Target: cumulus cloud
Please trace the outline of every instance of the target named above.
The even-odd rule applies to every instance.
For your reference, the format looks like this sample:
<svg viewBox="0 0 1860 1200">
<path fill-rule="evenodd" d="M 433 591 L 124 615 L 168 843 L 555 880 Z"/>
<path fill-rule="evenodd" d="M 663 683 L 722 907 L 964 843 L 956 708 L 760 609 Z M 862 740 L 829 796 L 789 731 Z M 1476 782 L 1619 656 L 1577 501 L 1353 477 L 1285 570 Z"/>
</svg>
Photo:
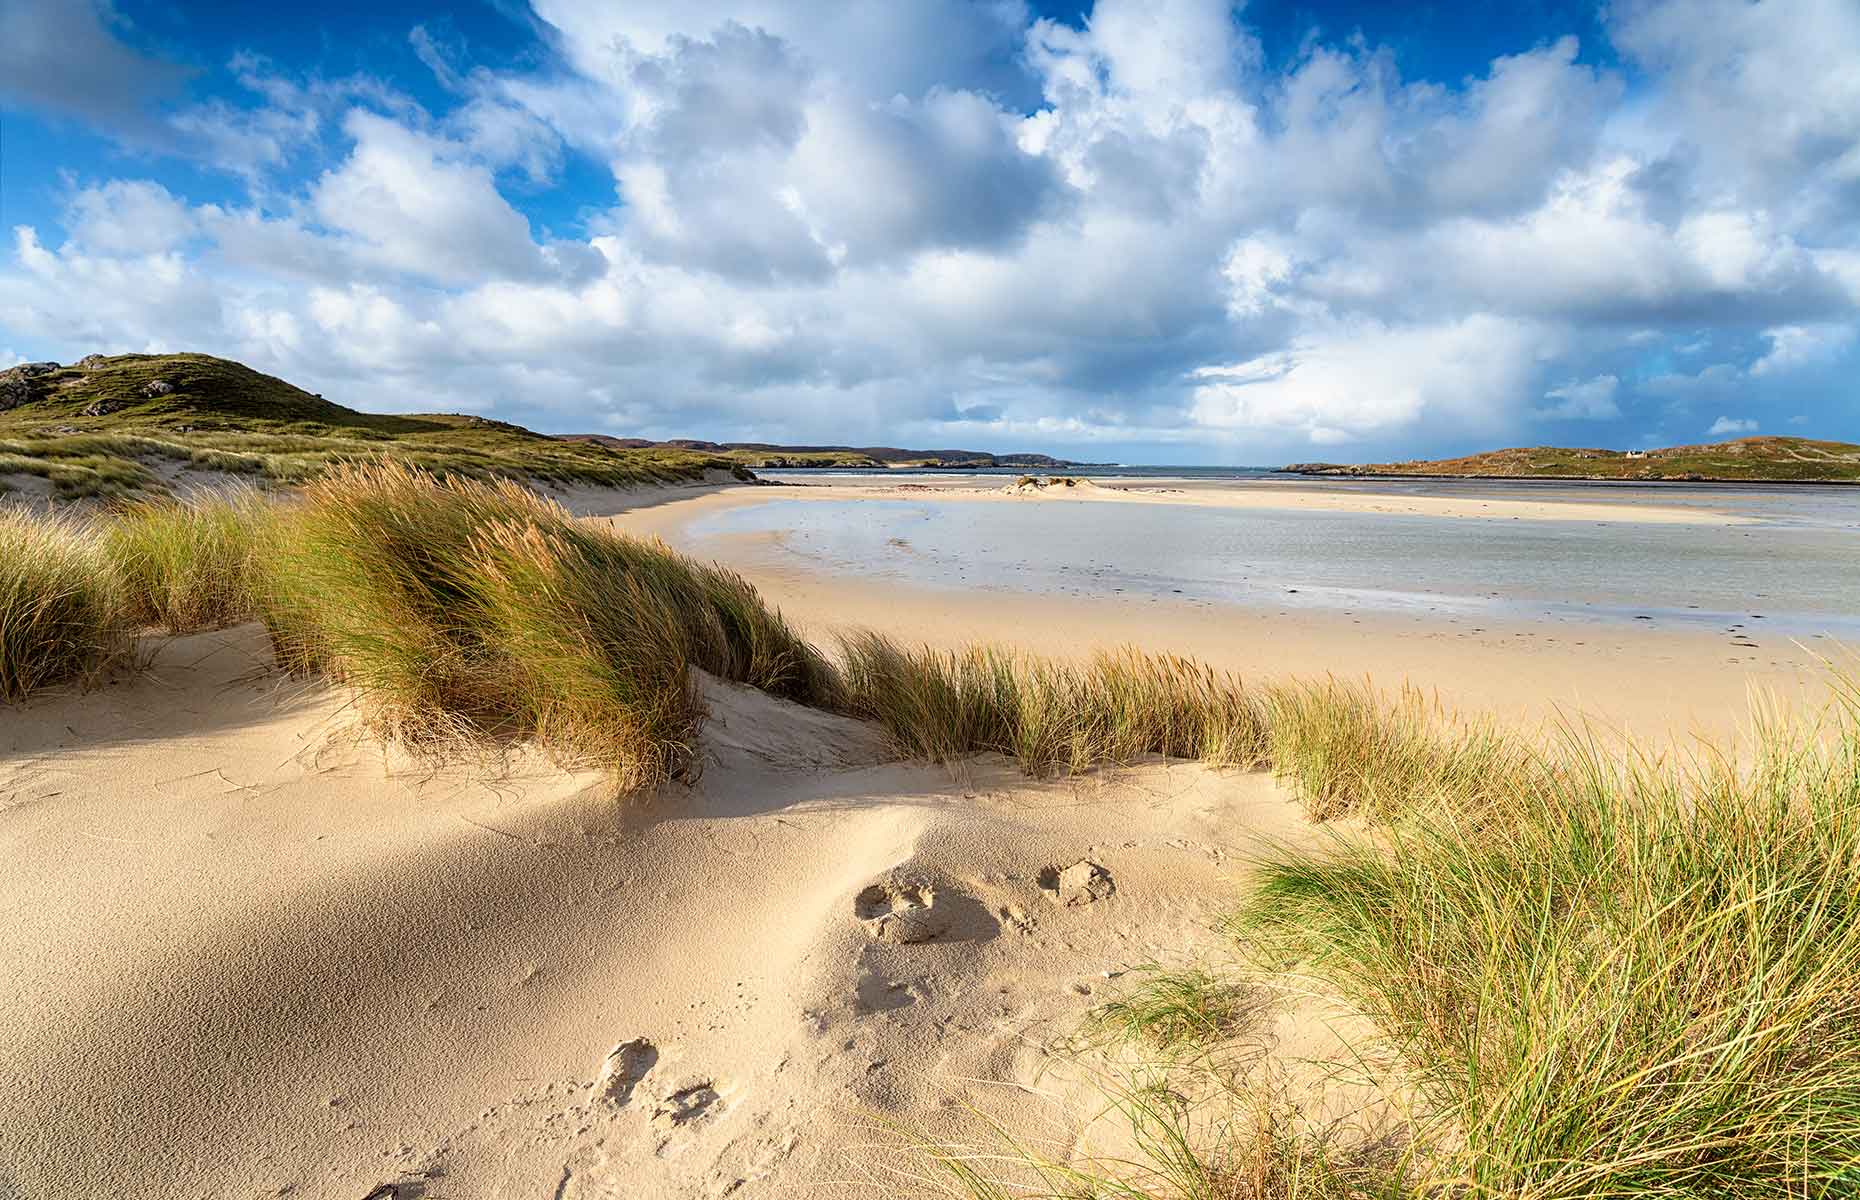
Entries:
<svg viewBox="0 0 1860 1200">
<path fill-rule="evenodd" d="M 1759 423 L 1753 419 L 1719 416 L 1707 430 L 1707 434 L 1712 436 L 1748 434 L 1756 432 Z"/>
<path fill-rule="evenodd" d="M 547 253 L 533 241 L 528 221 L 504 198 L 487 166 L 462 158 L 454 144 L 418 133 L 391 119 L 357 108 L 347 116 L 343 126 L 355 145 L 343 164 L 325 173 L 312 188 L 309 205 L 324 226 L 349 236 L 359 259 L 387 269 L 444 283 L 473 284 L 505 278 L 539 278 L 552 273 Z"/>
<path fill-rule="evenodd" d="M 195 232 L 198 222 L 195 211 L 160 185 L 149 181 L 116 181 L 76 192 L 69 201 L 67 224 L 71 244 L 90 251 L 125 257 L 168 251 L 177 248 Z"/>
<path fill-rule="evenodd" d="M 1198 368 L 1193 413 L 1197 422 L 1211 427 L 1257 431 L 1296 431 L 1319 443 L 1336 443 L 1430 419 L 1487 427 L 1523 391 L 1543 342 L 1543 333 L 1527 324 L 1482 314 L 1442 325 L 1392 328 L 1352 322 L 1324 332 L 1299 335 L 1290 348 L 1233 365 Z"/>
<path fill-rule="evenodd" d="M 1833 362 L 1855 341 L 1855 329 L 1852 325 L 1827 324 L 1816 326 L 1786 325 L 1764 330 L 1771 349 L 1751 365 L 1750 374 L 1756 377 L 1783 375 L 1803 368 Z"/>
<path fill-rule="evenodd" d="M 1787 11 L 1737 0 L 1623 0 L 1606 9 L 1606 35 L 1638 78 L 1631 94 L 1607 50 L 1566 37 L 1511 49 L 1451 86 L 1407 78 L 1395 50 L 1313 37 L 1276 65 L 1228 0 L 1099 0 L 1077 21 L 1036 18 L 1018 1 L 863 5 L 737 0 L 615 6 L 590 0 L 534 0 L 547 48 L 532 65 L 490 69 L 425 30 L 402 31 L 447 100 L 429 109 L 385 81 L 323 79 L 242 55 L 225 70 L 250 101 L 156 103 L 180 76 L 127 50 L 105 9 L 29 2 L 0 19 L 63 23 L 87 70 L 139 78 L 84 114 L 101 124 L 157 121 L 203 164 L 244 180 L 246 197 L 201 199 L 156 170 L 66 184 L 61 222 L 19 229 L 0 275 L 3 343 L 37 354 L 170 345 L 231 353 L 358 404 L 483 409 L 550 427 L 817 439 L 982 437 L 1043 447 L 1175 444 L 1194 454 L 1272 456 L 1316 443 L 1386 449 L 1510 439 L 1569 420 L 1609 423 L 1658 411 L 1682 428 L 1732 404 L 1799 413 L 1855 363 L 1860 287 L 1860 13 L 1844 0 L 1804 0 Z M 77 111 L 48 91 L 30 103 Z"/>
<path fill-rule="evenodd" d="M 1546 399 L 1556 402 L 1538 409 L 1540 415 L 1553 420 L 1611 420 L 1621 416 L 1615 397 L 1620 385 L 1618 377 L 1608 374 L 1550 389 L 1546 394 Z"/>
</svg>

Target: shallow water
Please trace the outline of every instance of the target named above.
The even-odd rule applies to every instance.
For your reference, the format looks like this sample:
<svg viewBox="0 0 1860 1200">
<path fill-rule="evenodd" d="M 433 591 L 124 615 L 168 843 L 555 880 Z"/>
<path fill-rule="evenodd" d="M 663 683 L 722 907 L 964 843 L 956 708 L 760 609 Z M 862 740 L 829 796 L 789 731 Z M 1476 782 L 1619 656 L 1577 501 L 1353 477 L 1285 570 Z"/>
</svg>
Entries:
<svg viewBox="0 0 1860 1200">
<path fill-rule="evenodd" d="M 1417 482 L 1376 485 L 1376 492 L 1551 499 L 1551 488 L 1587 502 L 1654 503 L 1755 517 L 1749 525 L 1479 519 L 1281 509 L 1236 509 L 1147 504 L 973 503 L 907 499 L 772 501 L 714 513 L 693 523 L 687 533 L 698 540 L 745 533 L 777 535 L 761 552 L 777 562 L 797 556 L 823 571 L 899 580 L 921 586 L 1083 595 L 1144 594 L 1260 607 L 1425 613 L 1508 621 L 1653 622 L 1665 626 L 1853 639 L 1860 634 L 1860 489 L 1573 486 Z"/>
</svg>

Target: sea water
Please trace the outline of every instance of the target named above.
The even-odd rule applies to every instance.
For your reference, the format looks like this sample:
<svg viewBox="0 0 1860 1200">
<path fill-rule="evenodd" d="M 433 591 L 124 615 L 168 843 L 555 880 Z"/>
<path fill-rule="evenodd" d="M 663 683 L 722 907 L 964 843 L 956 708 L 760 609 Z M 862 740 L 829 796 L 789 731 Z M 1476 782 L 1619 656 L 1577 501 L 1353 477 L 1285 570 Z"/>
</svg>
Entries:
<svg viewBox="0 0 1860 1200">
<path fill-rule="evenodd" d="M 1286 501 L 1284 507 L 1236 508 L 1144 503 L 979 503 L 936 499 L 772 500 L 707 515 L 686 530 L 700 554 L 707 539 L 746 534 L 774 535 L 731 547 L 782 564 L 923 586 L 1076 595 L 1144 595 L 1271 608 L 1430 613 L 1495 620 L 1653 621 L 1665 625 L 1744 628 L 1794 636 L 1860 637 L 1860 488 L 1582 485 L 1473 481 L 1375 481 L 1374 492 L 1697 508 L 1699 523 L 1654 523 L 1623 519 L 1558 520 L 1451 517 L 1307 510 L 1267 472 L 1229 473 L 1218 486 L 1263 487 Z M 1298 487 L 1364 488 L 1359 480 L 1299 482 Z M 1176 472 L 1184 483 L 1208 485 L 1212 472 Z M 1745 517 L 1749 524 L 1717 523 L 1716 512 Z M 783 479 L 815 480 L 826 472 L 793 472 Z"/>
</svg>

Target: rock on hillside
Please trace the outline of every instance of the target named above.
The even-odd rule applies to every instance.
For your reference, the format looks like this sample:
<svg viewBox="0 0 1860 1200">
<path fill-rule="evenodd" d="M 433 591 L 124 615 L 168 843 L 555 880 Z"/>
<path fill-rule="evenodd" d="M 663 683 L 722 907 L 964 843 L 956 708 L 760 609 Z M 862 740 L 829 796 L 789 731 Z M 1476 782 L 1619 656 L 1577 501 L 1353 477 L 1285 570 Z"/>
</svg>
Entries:
<svg viewBox="0 0 1860 1200">
<path fill-rule="evenodd" d="M 180 420 L 298 422 L 334 426 L 351 424 L 363 415 L 233 361 L 202 354 L 134 355 L 93 355 L 67 367 L 53 362 L 26 363 L 0 373 L 0 412 L 10 413 L 14 424 L 32 419 L 91 418 L 123 414 L 161 425 Z"/>
</svg>

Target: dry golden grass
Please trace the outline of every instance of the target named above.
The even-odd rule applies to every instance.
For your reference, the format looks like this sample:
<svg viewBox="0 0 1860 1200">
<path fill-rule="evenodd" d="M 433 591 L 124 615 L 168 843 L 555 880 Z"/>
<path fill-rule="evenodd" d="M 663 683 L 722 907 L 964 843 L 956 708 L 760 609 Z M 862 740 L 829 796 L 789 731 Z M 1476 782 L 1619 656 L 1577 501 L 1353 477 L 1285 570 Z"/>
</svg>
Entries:
<svg viewBox="0 0 1860 1200">
<path fill-rule="evenodd" d="M 701 714 L 692 683 L 699 670 L 877 721 L 904 754 L 935 761 L 1000 752 L 1041 776 L 1162 755 L 1278 772 L 1319 819 L 1350 813 L 1376 823 L 1376 833 L 1267 856 L 1235 927 L 1263 969 L 1292 966 L 1344 994 L 1377 1022 L 1432 1114 L 1410 1142 L 1429 1154 L 1382 1158 L 1311 1140 L 1265 1099 L 1229 1096 L 1229 1109 L 1185 1107 L 1166 1089 L 1129 1088 L 1114 1097 L 1146 1159 L 1122 1164 L 1058 1161 L 1012 1145 L 985 1154 L 923 1145 L 939 1184 L 966 1196 L 1285 1197 L 1464 1195 L 1534 1198 L 1860 1196 L 1860 702 L 1851 685 L 1820 725 L 1765 720 L 1747 762 L 1709 755 L 1676 764 L 1571 738 L 1541 750 L 1481 723 L 1448 721 L 1421 700 L 1333 682 L 1258 688 L 1184 659 L 1126 651 L 1072 665 L 993 648 L 909 650 L 869 633 L 846 638 L 838 665 L 805 642 L 736 575 L 581 523 L 517 485 L 438 480 L 403 466 L 341 468 L 285 503 L 237 499 L 138 507 L 94 525 L 0 510 L 0 700 L 91 675 L 123 654 L 134 622 L 187 628 L 261 615 L 289 667 L 324 672 L 352 686 L 386 731 L 420 742 L 516 736 L 609 768 L 624 787 L 647 787 L 689 768 Z M 1174 1044 L 1221 1037 L 1237 993 L 1212 973 L 1176 973 L 1106 1013 L 1108 1024 Z"/>
<path fill-rule="evenodd" d="M 117 578 L 96 540 L 75 520 L 0 508 L 0 703 L 17 702 L 41 687 L 91 678 L 127 652 L 130 641 Z"/>
</svg>

